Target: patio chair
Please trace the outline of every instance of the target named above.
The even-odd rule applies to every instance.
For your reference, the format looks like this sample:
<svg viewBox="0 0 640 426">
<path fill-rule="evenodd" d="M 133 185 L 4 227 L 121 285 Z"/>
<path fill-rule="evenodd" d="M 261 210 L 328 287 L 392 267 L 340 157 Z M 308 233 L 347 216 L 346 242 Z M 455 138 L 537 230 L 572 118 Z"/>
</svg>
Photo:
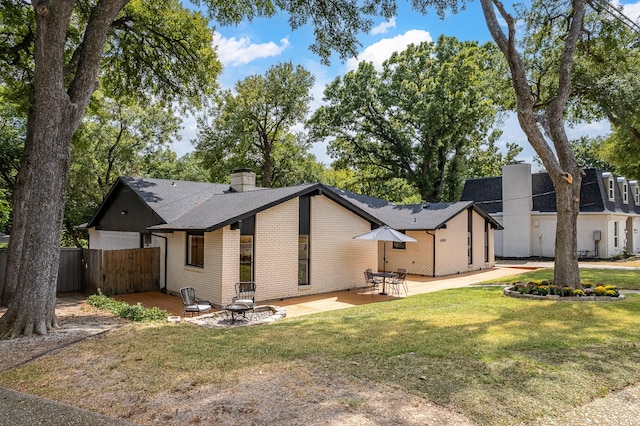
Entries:
<svg viewBox="0 0 640 426">
<path fill-rule="evenodd" d="M 379 286 L 382 282 L 382 280 L 376 277 L 375 278 L 371 269 L 366 269 L 364 273 L 365 281 L 366 285 L 370 288 L 372 297 L 375 291 L 379 291 Z"/>
<path fill-rule="evenodd" d="M 406 281 L 407 269 L 398 268 L 393 272 L 397 275 L 391 278 L 388 282 L 388 284 L 391 290 L 391 293 L 395 293 L 398 296 L 400 296 L 400 292 L 401 286 L 404 291 L 406 297 L 408 294 L 408 289 Z"/>
<path fill-rule="evenodd" d="M 254 282 L 238 282 L 235 286 L 235 290 L 236 294 L 232 298 L 232 305 L 243 305 L 250 309 L 243 311 L 242 316 L 246 319 L 246 311 L 251 309 L 251 318 L 255 310 L 255 297 L 256 287 Z"/>
<path fill-rule="evenodd" d="M 246 304 L 250 306 L 255 307 L 255 297 L 256 287 L 254 282 L 240 282 L 235 284 L 235 289 L 236 293 L 232 300 L 233 304 Z"/>
<path fill-rule="evenodd" d="M 184 318 L 190 312 L 192 317 L 194 313 L 199 315 L 200 313 L 209 312 L 212 308 L 212 304 L 210 301 L 197 299 L 195 295 L 195 289 L 192 287 L 184 287 L 180 289 L 180 295 L 182 299 L 184 312 Z"/>
</svg>

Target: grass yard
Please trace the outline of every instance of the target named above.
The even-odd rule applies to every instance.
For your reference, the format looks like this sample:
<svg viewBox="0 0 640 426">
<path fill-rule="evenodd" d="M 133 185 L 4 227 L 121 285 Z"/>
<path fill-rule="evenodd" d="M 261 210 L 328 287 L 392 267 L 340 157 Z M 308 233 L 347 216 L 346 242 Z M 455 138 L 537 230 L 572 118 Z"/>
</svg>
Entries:
<svg viewBox="0 0 640 426">
<path fill-rule="evenodd" d="M 582 282 L 598 283 L 602 283 L 606 285 L 614 285 L 619 289 L 636 290 L 640 290 L 640 270 L 635 270 L 596 268 L 580 268 L 580 274 Z M 509 284 L 518 281 L 552 280 L 554 271 L 552 268 L 540 269 L 498 279 L 494 279 L 483 284 L 488 284 L 493 283 L 497 284 L 502 283 Z"/>
<path fill-rule="evenodd" d="M 271 325 L 228 329 L 204 329 L 186 324 L 135 324 L 67 348 L 53 355 L 0 375 L 0 382 L 5 386 L 77 405 L 107 414 L 117 415 L 131 405 L 144 402 L 156 410 L 164 409 L 153 399 L 184 387 L 225 386 L 229 378 L 278 371 L 293 375 L 301 370 L 313 381 L 313 374 L 334 374 L 348 377 L 365 384 L 382 384 L 425 397 L 440 405 L 451 408 L 484 425 L 509 425 L 529 422 L 544 415 L 557 415 L 615 390 L 640 382 L 640 295 L 630 294 L 624 301 L 607 303 L 529 301 L 504 297 L 497 287 L 476 287 L 444 291 L 286 320 Z M 120 402 L 110 406 L 101 403 L 101 396 L 116 393 Z"/>
</svg>

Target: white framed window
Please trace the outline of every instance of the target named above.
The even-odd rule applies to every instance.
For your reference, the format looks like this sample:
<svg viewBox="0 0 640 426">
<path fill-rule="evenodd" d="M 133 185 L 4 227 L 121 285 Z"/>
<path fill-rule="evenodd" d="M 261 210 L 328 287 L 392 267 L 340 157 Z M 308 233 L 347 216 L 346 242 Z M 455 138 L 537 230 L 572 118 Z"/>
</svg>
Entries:
<svg viewBox="0 0 640 426">
<path fill-rule="evenodd" d="M 628 185 L 625 181 L 622 186 L 622 190 L 623 202 L 624 204 L 628 204 Z"/>
<path fill-rule="evenodd" d="M 636 184 L 634 190 L 634 195 L 635 203 L 636 205 L 640 205 L 640 188 L 638 184 Z"/>
<path fill-rule="evenodd" d="M 608 197 L 610 201 L 614 201 L 615 196 L 614 185 L 614 180 L 611 178 L 609 178 L 608 181 Z"/>
<path fill-rule="evenodd" d="M 617 248 L 619 247 L 619 224 L 616 220 L 614 223 L 614 247 Z"/>
</svg>

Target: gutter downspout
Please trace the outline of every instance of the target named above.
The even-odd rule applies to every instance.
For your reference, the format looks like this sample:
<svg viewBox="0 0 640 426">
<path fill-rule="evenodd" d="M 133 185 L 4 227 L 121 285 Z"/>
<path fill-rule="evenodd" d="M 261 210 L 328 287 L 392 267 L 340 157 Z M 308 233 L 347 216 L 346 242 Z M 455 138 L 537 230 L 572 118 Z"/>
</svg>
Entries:
<svg viewBox="0 0 640 426">
<path fill-rule="evenodd" d="M 432 234 L 427 230 L 425 230 L 426 234 L 431 235 L 433 238 L 433 277 L 436 277 L 436 239 L 435 230 L 433 234 Z"/>
<path fill-rule="evenodd" d="M 163 293 L 167 293 L 167 274 L 168 246 L 168 238 L 164 236 L 152 233 L 150 235 L 160 238 L 164 239 L 165 246 L 164 261 L 164 286 L 159 290 Z"/>
</svg>

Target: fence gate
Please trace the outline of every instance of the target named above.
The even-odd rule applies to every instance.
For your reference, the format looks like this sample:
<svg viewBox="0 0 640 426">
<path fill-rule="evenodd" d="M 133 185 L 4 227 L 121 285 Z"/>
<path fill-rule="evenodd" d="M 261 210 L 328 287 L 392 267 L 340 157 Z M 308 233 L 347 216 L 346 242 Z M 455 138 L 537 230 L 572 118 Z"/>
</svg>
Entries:
<svg viewBox="0 0 640 426">
<path fill-rule="evenodd" d="M 110 296 L 120 294 L 153 291 L 159 290 L 160 276 L 160 250 L 157 246 L 149 248 L 116 250 L 85 250 L 85 268 L 84 273 L 87 293 L 97 293 L 99 288 L 103 294 Z"/>
</svg>

